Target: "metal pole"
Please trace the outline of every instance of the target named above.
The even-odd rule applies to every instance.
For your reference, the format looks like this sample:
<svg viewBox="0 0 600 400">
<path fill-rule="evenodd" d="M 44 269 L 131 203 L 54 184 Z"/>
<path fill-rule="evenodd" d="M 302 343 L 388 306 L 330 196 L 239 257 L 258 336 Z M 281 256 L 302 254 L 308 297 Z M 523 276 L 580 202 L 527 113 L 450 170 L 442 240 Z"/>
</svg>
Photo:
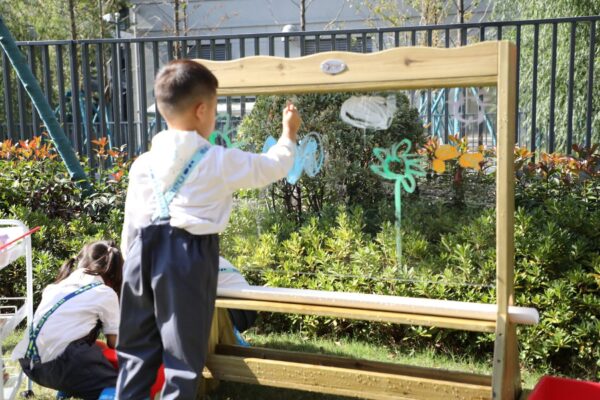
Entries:
<svg viewBox="0 0 600 400">
<path fill-rule="evenodd" d="M 570 32 L 570 42 L 569 63 L 569 67 L 567 109 L 567 132 L 566 153 L 570 155 L 572 151 L 573 135 L 573 124 L 574 102 L 575 74 L 575 65 L 576 31 L 577 26 L 575 22 L 572 22 Z"/>
<path fill-rule="evenodd" d="M 91 187 L 87 177 L 68 139 L 65 135 L 42 92 L 40 85 L 33 75 L 32 71 L 29 69 L 16 45 L 15 41 L 5 24 L 2 17 L 0 15 L 0 44 L 14 68 L 18 77 L 32 100 L 33 105 L 35 106 L 45 124 L 58 152 L 62 159 L 72 179 L 81 184 L 85 192 L 91 192 Z"/>
</svg>

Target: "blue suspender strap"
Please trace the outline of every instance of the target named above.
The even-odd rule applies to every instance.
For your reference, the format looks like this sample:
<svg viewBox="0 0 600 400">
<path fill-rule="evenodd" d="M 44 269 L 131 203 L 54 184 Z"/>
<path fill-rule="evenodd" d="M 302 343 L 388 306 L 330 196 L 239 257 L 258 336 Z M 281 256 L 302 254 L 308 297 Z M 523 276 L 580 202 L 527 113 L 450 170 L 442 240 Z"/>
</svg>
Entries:
<svg viewBox="0 0 600 400">
<path fill-rule="evenodd" d="M 152 217 L 152 221 L 159 219 L 167 219 L 169 216 L 169 211 L 168 204 L 161 190 L 159 183 L 151 170 L 150 173 L 151 181 L 152 179 L 153 190 L 157 203 L 157 209 Z"/>
<path fill-rule="evenodd" d="M 157 201 L 158 207 L 153 215 L 152 220 L 153 222 L 159 219 L 168 219 L 170 214 L 168 208 L 173 199 L 185 182 L 195 167 L 203 158 L 211 146 L 205 146 L 207 147 L 200 148 L 193 156 L 176 178 L 174 184 L 163 194 L 159 184 L 151 170 L 150 174 L 152 181 L 154 193 Z"/>
<path fill-rule="evenodd" d="M 34 364 L 40 362 L 40 358 L 38 349 L 36 343 L 37 338 L 43 326 L 49 317 L 63 304 L 70 299 L 84 292 L 100 285 L 102 283 L 96 282 L 84 286 L 67 295 L 60 300 L 40 318 L 36 327 L 31 326 L 29 336 L 30 340 L 28 346 L 25 357 L 30 359 Z"/>
</svg>

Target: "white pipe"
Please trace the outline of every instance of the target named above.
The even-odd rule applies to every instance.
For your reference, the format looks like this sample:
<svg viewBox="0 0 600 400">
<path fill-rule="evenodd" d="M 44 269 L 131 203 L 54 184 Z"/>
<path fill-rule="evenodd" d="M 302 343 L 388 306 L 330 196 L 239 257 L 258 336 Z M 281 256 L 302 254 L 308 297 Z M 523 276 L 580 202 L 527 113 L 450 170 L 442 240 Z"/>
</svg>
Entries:
<svg viewBox="0 0 600 400">
<path fill-rule="evenodd" d="M 420 298 L 416 298 L 382 295 L 323 291 L 303 289 L 275 288 L 271 287 L 237 285 L 217 288 L 217 297 L 254 300 L 275 301 L 293 303 L 352 308 L 382 311 L 402 312 L 406 313 L 496 321 L 497 305 L 489 304 Z M 539 323 L 539 315 L 537 310 L 533 308 L 510 306 L 509 311 L 509 320 L 517 324 L 532 325 Z"/>
</svg>

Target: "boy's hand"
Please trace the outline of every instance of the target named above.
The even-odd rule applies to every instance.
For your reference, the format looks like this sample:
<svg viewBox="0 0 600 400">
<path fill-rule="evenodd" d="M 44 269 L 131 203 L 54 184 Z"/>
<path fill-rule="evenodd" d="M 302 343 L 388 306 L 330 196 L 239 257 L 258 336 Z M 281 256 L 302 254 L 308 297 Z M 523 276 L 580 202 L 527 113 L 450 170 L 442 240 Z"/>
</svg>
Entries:
<svg viewBox="0 0 600 400">
<path fill-rule="evenodd" d="M 294 105 L 289 101 L 283 111 L 282 124 L 283 126 L 282 137 L 286 137 L 295 143 L 297 142 L 297 133 L 299 129 L 302 122 L 298 111 Z"/>
</svg>

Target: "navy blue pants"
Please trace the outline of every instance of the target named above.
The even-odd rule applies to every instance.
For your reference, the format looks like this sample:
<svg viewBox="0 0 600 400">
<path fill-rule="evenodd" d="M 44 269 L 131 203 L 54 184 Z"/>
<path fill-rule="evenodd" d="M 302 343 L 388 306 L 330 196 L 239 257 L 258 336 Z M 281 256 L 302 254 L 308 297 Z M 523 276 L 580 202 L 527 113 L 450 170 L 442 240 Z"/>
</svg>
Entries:
<svg viewBox="0 0 600 400">
<path fill-rule="evenodd" d="M 117 346 L 120 370 L 117 385 L 117 398 L 121 400 L 138 399 L 147 399 L 160 364 L 165 363 L 165 385 L 162 393 L 163 399 L 195 399 L 206 358 L 207 349 L 214 309 L 218 271 L 219 235 L 193 235 L 182 229 L 172 227 L 168 224 L 156 224 L 143 228 L 131 245 L 124 267 L 121 297 L 121 319 Z"/>
<path fill-rule="evenodd" d="M 39 385 L 61 391 L 73 396 L 87 400 L 97 400 L 103 389 L 115 386 L 117 379 L 117 372 L 104 356 L 101 348 L 82 339 L 70 343 L 59 357 L 51 361 L 31 366 L 29 358 L 24 358 L 19 360 L 22 368 L 26 375 Z"/>
</svg>

